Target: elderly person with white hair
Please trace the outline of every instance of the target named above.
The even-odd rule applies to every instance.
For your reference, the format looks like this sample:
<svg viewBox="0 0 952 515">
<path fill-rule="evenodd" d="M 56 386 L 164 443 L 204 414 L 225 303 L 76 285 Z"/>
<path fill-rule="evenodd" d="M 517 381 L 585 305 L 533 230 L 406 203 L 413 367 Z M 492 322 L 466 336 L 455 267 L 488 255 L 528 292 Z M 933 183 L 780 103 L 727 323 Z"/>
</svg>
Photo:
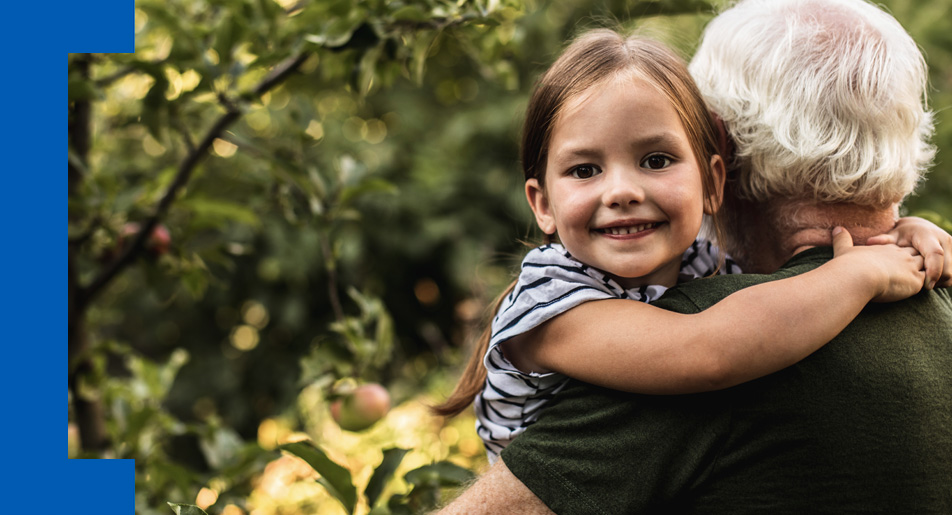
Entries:
<svg viewBox="0 0 952 515">
<path fill-rule="evenodd" d="M 761 1 L 748 1 L 719 15 L 709 25 L 689 69 L 709 106 L 729 130 L 734 146 L 729 198 L 737 201 L 723 210 L 730 228 L 723 246 L 751 272 L 772 272 L 779 267 L 796 247 L 777 247 L 780 238 L 766 238 L 757 232 L 767 230 L 810 240 L 816 234 L 798 232 L 802 225 L 828 232 L 836 218 L 849 217 L 844 222 L 856 220 L 853 236 L 862 241 L 894 223 L 899 202 L 915 189 L 933 158 L 935 149 L 928 142 L 933 130 L 931 113 L 924 108 L 927 67 L 917 46 L 895 19 L 871 4 L 861 1 Z"/>
<path fill-rule="evenodd" d="M 444 513 L 878 513 L 952 513 L 952 294 L 940 287 L 892 304 L 871 304 L 836 338 L 800 363 L 766 377 L 721 391 L 681 396 L 635 395 L 573 382 L 555 396 L 535 423 L 503 451 L 500 460 Z M 724 211 L 728 221 L 726 240 L 720 242 L 751 275 L 729 275 L 688 282 L 671 289 L 656 305 L 681 313 L 699 312 L 740 288 L 809 271 L 831 258 L 830 228 L 843 225 L 859 244 L 885 242 L 896 221 L 899 203 L 916 187 L 933 156 L 931 115 L 925 108 L 926 67 L 917 46 L 894 18 L 863 0 L 745 0 L 717 16 L 708 26 L 690 68 L 703 95 L 725 126 L 724 155 L 731 155 Z M 598 338 L 624 322 L 624 314 L 594 302 L 585 303 L 550 321 L 535 338 Z M 924 258 L 948 265 L 949 253 L 937 249 Z M 947 272 L 936 286 L 950 286 Z"/>
</svg>

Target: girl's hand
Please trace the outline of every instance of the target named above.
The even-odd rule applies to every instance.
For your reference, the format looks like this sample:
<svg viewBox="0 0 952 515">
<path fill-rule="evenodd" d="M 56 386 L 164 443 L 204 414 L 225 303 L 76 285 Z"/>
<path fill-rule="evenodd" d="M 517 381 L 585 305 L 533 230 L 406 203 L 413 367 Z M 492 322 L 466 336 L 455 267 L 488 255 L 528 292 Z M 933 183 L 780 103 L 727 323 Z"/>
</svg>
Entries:
<svg viewBox="0 0 952 515">
<path fill-rule="evenodd" d="M 867 239 L 866 245 L 896 244 L 902 247 L 914 247 L 924 259 L 925 267 L 925 288 L 931 289 L 937 286 L 942 287 L 952 287 L 952 235 L 927 220 L 915 217 L 904 217 L 899 220 L 890 232 Z"/>
<path fill-rule="evenodd" d="M 870 299 L 874 302 L 890 302 L 904 299 L 916 294 L 922 289 L 925 278 L 923 267 L 924 262 L 923 258 L 914 247 L 902 247 L 892 244 L 854 247 L 849 232 L 840 226 L 832 230 L 834 255 L 835 259 L 853 259 L 851 266 L 869 268 L 871 285 L 877 293 Z"/>
</svg>

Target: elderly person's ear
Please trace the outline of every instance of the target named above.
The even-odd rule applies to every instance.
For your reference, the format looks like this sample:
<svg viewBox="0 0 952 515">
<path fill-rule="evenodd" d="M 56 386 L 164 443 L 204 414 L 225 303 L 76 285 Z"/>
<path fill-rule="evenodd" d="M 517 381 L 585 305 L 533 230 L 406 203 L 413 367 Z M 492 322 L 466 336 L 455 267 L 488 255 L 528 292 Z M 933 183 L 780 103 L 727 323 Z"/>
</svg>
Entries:
<svg viewBox="0 0 952 515">
<path fill-rule="evenodd" d="M 710 165 L 711 177 L 713 189 L 709 193 L 704 203 L 704 213 L 710 215 L 716 213 L 719 209 L 722 203 L 723 199 L 724 186 L 726 178 L 726 169 L 724 159 L 719 155 L 715 155 L 711 157 Z"/>
</svg>

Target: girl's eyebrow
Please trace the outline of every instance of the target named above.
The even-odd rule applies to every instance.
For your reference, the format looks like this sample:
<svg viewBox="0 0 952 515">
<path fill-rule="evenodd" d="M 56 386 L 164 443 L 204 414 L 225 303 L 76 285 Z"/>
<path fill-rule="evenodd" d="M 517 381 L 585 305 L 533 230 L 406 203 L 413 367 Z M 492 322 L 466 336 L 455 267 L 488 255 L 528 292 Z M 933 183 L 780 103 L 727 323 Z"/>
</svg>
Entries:
<svg viewBox="0 0 952 515">
<path fill-rule="evenodd" d="M 577 147 L 579 148 L 570 148 L 566 150 L 563 150 L 555 154 L 556 160 L 562 160 L 574 158 L 595 158 L 600 156 L 602 152 L 593 148 Z"/>
<path fill-rule="evenodd" d="M 680 143 L 681 139 L 677 134 L 667 131 L 661 132 L 650 135 L 632 142 L 632 146 L 652 145 L 659 144 L 669 144 L 674 145 Z"/>
<path fill-rule="evenodd" d="M 681 139 L 677 134 L 668 131 L 651 134 L 633 141 L 629 144 L 632 149 L 646 146 L 661 145 L 680 145 Z M 582 146 L 576 147 L 569 146 L 565 146 L 557 152 L 553 153 L 553 157 L 556 162 L 578 158 L 596 158 L 602 155 L 602 151 L 596 148 L 591 148 Z"/>
</svg>

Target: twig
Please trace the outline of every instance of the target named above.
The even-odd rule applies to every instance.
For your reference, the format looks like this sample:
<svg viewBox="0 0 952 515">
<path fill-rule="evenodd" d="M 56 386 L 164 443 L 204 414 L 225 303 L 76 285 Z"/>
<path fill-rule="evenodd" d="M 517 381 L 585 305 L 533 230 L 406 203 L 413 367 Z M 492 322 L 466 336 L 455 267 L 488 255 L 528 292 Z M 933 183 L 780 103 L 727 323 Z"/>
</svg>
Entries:
<svg viewBox="0 0 952 515">
<path fill-rule="evenodd" d="M 344 317 L 344 313 L 337 289 L 337 283 L 336 266 L 331 249 L 326 237 L 322 234 L 320 238 L 321 248 L 324 255 L 325 265 L 328 275 L 328 294 L 332 309 L 338 322 L 343 321 Z"/>
<path fill-rule="evenodd" d="M 195 168 L 206 155 L 208 150 L 225 129 L 240 118 L 243 114 L 242 109 L 230 102 L 226 111 L 206 133 L 199 144 L 191 149 L 179 167 L 175 177 L 156 207 L 152 216 L 148 218 L 130 244 L 115 261 L 109 265 L 87 285 L 77 291 L 77 308 L 80 312 L 107 285 L 134 260 L 144 247 L 147 239 L 160 220 L 164 217 L 180 190 L 188 183 Z M 309 53 L 301 53 L 286 60 L 275 67 L 270 74 L 252 89 L 255 95 L 260 96 L 285 80 L 292 73 L 309 57 Z"/>
</svg>

